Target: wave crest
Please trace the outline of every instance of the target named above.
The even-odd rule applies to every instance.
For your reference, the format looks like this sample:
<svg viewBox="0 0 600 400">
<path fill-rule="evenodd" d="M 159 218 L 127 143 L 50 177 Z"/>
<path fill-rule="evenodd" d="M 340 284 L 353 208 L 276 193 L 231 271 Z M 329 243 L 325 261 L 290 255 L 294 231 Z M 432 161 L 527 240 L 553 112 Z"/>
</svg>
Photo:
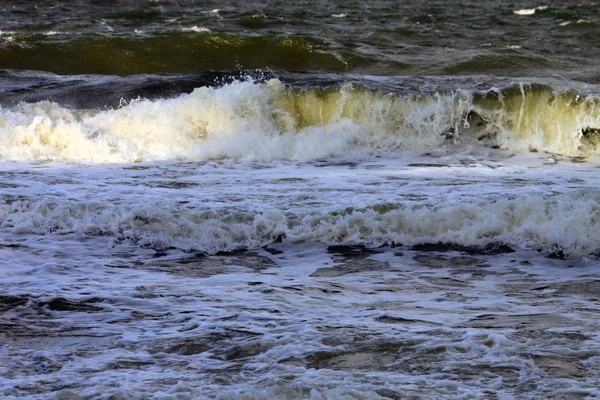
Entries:
<svg viewBox="0 0 600 400">
<path fill-rule="evenodd" d="M 135 100 L 117 109 L 102 110 L 72 110 L 47 101 L 0 109 L 0 158 L 6 160 L 62 160 L 78 162 L 133 162 L 176 159 L 199 161 L 224 158 L 256 161 L 283 160 L 312 160 L 327 157 L 350 157 L 392 156 L 403 150 L 445 149 L 449 151 L 464 144 L 482 144 L 519 152 L 542 151 L 570 156 L 598 155 L 600 140 L 600 115 L 597 98 L 590 96 L 585 97 L 572 92 L 556 92 L 545 86 L 521 84 L 502 90 L 491 90 L 479 93 L 463 90 L 417 94 L 394 94 L 353 84 L 321 88 L 290 88 L 275 78 L 267 82 L 237 81 L 218 87 L 203 87 L 171 99 Z"/>
<path fill-rule="evenodd" d="M 72 233 L 111 236 L 118 240 L 132 240 L 141 245 L 156 248 L 174 247 L 211 253 L 241 249 L 255 249 L 281 240 L 292 243 L 313 242 L 333 244 L 378 246 L 403 244 L 410 246 L 418 244 L 443 242 L 467 246 L 484 246 L 500 242 L 519 248 L 526 248 L 550 253 L 560 251 L 567 255 L 584 257 L 597 255 L 600 249 L 596 239 L 600 233 L 600 221 L 594 217 L 600 210 L 600 194 L 599 190 L 585 189 L 562 195 L 530 195 L 511 198 L 493 197 L 462 202 L 431 205 L 404 203 L 381 204 L 359 209 L 354 208 L 305 214 L 272 209 L 255 212 L 230 210 L 190 210 L 167 204 L 136 206 L 109 206 L 103 203 L 54 202 L 20 200 L 0 205 L 0 227 L 9 232 L 24 234 Z"/>
</svg>

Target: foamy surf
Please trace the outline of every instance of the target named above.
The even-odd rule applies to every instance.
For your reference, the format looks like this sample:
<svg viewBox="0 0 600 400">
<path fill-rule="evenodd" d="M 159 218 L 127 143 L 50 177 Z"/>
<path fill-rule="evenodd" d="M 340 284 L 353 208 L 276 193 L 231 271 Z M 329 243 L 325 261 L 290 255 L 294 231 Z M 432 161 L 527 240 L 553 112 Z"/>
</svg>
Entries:
<svg viewBox="0 0 600 400">
<path fill-rule="evenodd" d="M 0 205 L 0 229 L 18 235 L 100 235 L 111 239 L 107 243 L 129 241 L 139 246 L 160 249 L 177 248 L 187 251 L 197 251 L 213 254 L 224 251 L 256 249 L 278 242 L 299 244 L 317 242 L 329 245 L 410 246 L 426 243 L 440 243 L 483 248 L 500 243 L 511 246 L 514 250 L 533 250 L 549 254 L 559 252 L 567 256 L 592 257 L 598 255 L 600 248 L 596 239 L 600 233 L 600 224 L 595 216 L 600 212 L 600 192 L 595 189 L 581 189 L 563 194 L 538 194 L 534 192 L 506 197 L 496 193 L 469 199 L 459 194 L 434 197 L 435 187 L 431 188 L 430 201 L 405 200 L 397 202 L 374 203 L 378 195 L 357 195 L 354 204 L 371 202 L 365 207 L 350 206 L 339 208 L 336 203 L 324 201 L 315 212 L 298 203 L 293 210 L 276 206 L 260 205 L 261 201 L 270 202 L 267 197 L 255 204 L 251 201 L 259 195 L 239 183 L 240 198 L 216 199 L 206 205 L 197 202 L 192 194 L 201 189 L 192 183 L 164 183 L 151 186 L 182 189 L 177 197 L 189 199 L 181 202 L 146 198 L 139 202 L 125 194 L 127 201 L 104 202 L 43 199 L 32 200 L 6 199 Z M 286 186 L 283 180 L 281 190 L 303 190 L 308 195 L 313 191 L 303 183 Z M 219 204 L 233 201 L 240 206 Z M 355 185 L 355 191 L 365 190 L 361 185 Z M 298 201 L 291 195 L 287 200 L 293 203 Z M 390 189 L 382 186 L 382 193 Z"/>
<path fill-rule="evenodd" d="M 390 156 L 408 150 L 444 149 L 454 151 L 462 146 L 478 143 L 518 152 L 536 151 L 571 156 L 599 155 L 598 144 L 600 116 L 597 98 L 570 92 L 559 92 L 543 86 L 521 84 L 507 89 L 479 92 L 460 89 L 422 94 L 395 94 L 347 83 L 340 87 L 292 88 L 273 78 L 264 84 L 251 81 L 235 81 L 219 87 L 201 87 L 175 98 L 151 100 L 138 99 L 125 104 L 121 108 L 101 111 L 68 109 L 52 102 L 41 102 L 0 109 L 0 160 L 60 160 L 74 162 L 120 163 L 165 160 L 203 161 L 213 159 L 232 159 L 248 161 L 289 160 L 313 160 L 322 158 Z"/>
<path fill-rule="evenodd" d="M 411 246 L 427 243 L 440 243 L 479 248 L 502 243 L 514 249 L 577 257 L 595 257 L 600 249 L 595 241 L 600 229 L 595 218 L 600 202 L 593 162 L 581 164 L 583 158 L 572 159 L 535 153 L 509 154 L 505 151 L 486 148 L 476 139 L 474 145 L 461 147 L 445 137 L 456 152 L 433 150 L 423 155 L 407 152 L 396 153 L 394 158 L 376 157 L 364 160 L 348 155 L 358 141 L 344 143 L 348 148 L 343 158 L 329 160 L 316 157 L 323 148 L 305 148 L 309 161 L 273 161 L 263 163 L 226 159 L 215 162 L 155 162 L 104 165 L 75 164 L 71 167 L 58 163 L 4 163 L 9 191 L 0 202 L 0 228 L 14 237 L 72 235 L 81 237 L 100 236 L 110 245 L 128 242 L 146 248 L 162 249 L 175 248 L 212 254 L 243 249 L 253 250 L 278 242 L 293 244 L 324 243 L 328 245 Z M 31 165 L 36 173 L 15 179 L 26 165 Z M 263 89 L 255 84 L 246 83 L 232 88 Z M 273 149 L 295 150 L 291 141 Z M 136 103 L 107 114 L 135 110 Z M 249 143 L 238 143 L 240 154 L 247 150 Z M 163 100 L 155 102 L 143 101 L 143 106 L 163 104 Z M 181 97 L 171 101 L 180 107 Z M 255 153 L 264 152 L 265 148 L 256 148 Z M 103 193 L 107 185 L 112 191 Z"/>
<path fill-rule="evenodd" d="M 503 1 L 423 2 L 307 2 L 130 0 L 123 2 L 72 0 L 65 2 L 11 2 L 0 18 L 0 398 L 37 400 L 130 399 L 496 399 L 600 398 L 600 323 L 598 319 L 600 175 L 598 4 L 592 0 L 520 4 Z"/>
</svg>

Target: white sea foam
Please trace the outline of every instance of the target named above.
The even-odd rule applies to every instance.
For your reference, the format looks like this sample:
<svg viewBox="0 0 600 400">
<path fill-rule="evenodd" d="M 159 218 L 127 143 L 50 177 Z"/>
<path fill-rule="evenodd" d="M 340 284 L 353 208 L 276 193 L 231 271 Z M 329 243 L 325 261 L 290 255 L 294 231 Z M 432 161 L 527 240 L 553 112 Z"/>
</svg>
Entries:
<svg viewBox="0 0 600 400">
<path fill-rule="evenodd" d="M 527 16 L 535 14 L 536 10 L 535 8 L 531 9 L 525 9 L 517 10 L 513 11 L 515 14 L 523 16 Z"/>
<path fill-rule="evenodd" d="M 527 16 L 535 14 L 536 11 L 543 11 L 549 9 L 549 5 L 543 5 L 530 9 L 526 9 L 514 10 L 513 13 L 523 16 Z"/>
<path fill-rule="evenodd" d="M 181 28 L 181 31 L 186 32 L 202 33 L 206 32 L 210 32 L 210 29 L 206 28 L 207 27 L 191 26 L 193 27 Z"/>
<path fill-rule="evenodd" d="M 23 105 L 13 109 L 1 110 L 0 123 L 2 148 L 0 155 L 3 159 L 60 159 L 77 161 L 122 162 L 170 159 L 204 160 L 214 158 L 229 158 L 253 160 L 288 159 L 300 160 L 352 154 L 360 155 L 402 146 L 411 147 L 439 146 L 443 143 L 442 133 L 460 122 L 463 102 L 458 96 L 441 96 L 428 99 L 377 101 L 366 103 L 372 94 L 341 90 L 330 103 L 315 95 L 293 97 L 277 80 L 265 85 L 258 85 L 251 82 L 239 82 L 216 89 L 204 87 L 174 99 L 153 101 L 139 100 L 117 110 L 98 112 L 72 111 L 47 102 Z M 298 118 L 294 113 L 296 109 L 303 114 Z"/>
<path fill-rule="evenodd" d="M 187 250 L 198 250 L 212 253 L 243 248 L 259 248 L 281 238 L 286 242 L 320 242 L 332 244 L 380 246 L 401 243 L 407 245 L 431 242 L 440 242 L 482 246 L 501 241 L 517 248 L 525 248 L 550 252 L 560 250 L 569 255 L 588 256 L 600 250 L 596 239 L 600 234 L 600 222 L 592 216 L 600 214 L 600 193 L 596 190 L 585 190 L 563 195 L 548 196 L 544 195 L 511 198 L 495 197 L 466 201 L 452 201 L 431 205 L 407 202 L 356 209 L 314 212 L 304 214 L 270 208 L 262 211 L 194 210 L 163 202 L 154 205 L 120 206 L 108 206 L 104 203 L 37 200 L 33 201 L 16 201 L 0 205 L 0 228 L 19 234 L 75 233 L 112 235 L 120 239 L 132 239 L 141 245 L 161 248 L 173 246 Z"/>
<path fill-rule="evenodd" d="M 548 259 L 546 255 L 596 257 L 600 230 L 600 181 L 594 161 L 572 163 L 567 157 L 528 153 L 514 154 L 474 145 L 452 153 L 430 150 L 425 153 L 402 152 L 401 157 L 257 163 L 228 160 L 201 162 L 152 162 L 137 164 L 90 164 L 32 161 L 0 164 L 0 260 L 2 299 L 2 334 L 12 339 L 0 348 L 0 396 L 48 399 L 79 397 L 269 399 L 351 399 L 413 395 L 435 398 L 481 398 L 490 394 L 512 396 L 534 381 L 537 386 L 527 390 L 544 397 L 560 394 L 598 395 L 599 343 L 597 320 L 588 317 L 596 302 L 597 275 L 592 271 L 597 261 Z M 411 250 L 411 244 L 440 241 L 472 246 L 505 241 L 516 253 L 491 256 Z M 103 113 L 67 110 L 39 103 L 23 113 L 90 124 L 97 116 L 142 115 L 127 108 Z M 364 251 L 329 247 L 325 244 L 365 244 L 371 246 L 400 242 L 404 245 Z M 245 247 L 253 251 L 212 256 L 183 250 L 215 252 Z M 140 107 L 165 107 L 162 101 L 135 103 Z M 554 366 L 576 363 L 576 369 L 559 370 Z M 171 110 L 181 108 L 181 99 L 174 99 Z M 311 121 L 306 113 L 296 127 Z"/>
<path fill-rule="evenodd" d="M 22 104 L 13 108 L 0 109 L 0 160 L 64 160 L 80 162 L 125 162 L 181 159 L 196 161 L 225 158 L 262 161 L 275 160 L 308 160 L 326 157 L 365 157 L 395 154 L 399 151 L 414 149 L 437 149 L 487 135 L 503 148 L 515 151 L 544 151 L 568 155 L 597 154 L 594 131 L 600 128 L 600 111 L 594 98 L 584 98 L 547 91 L 536 91 L 524 86 L 509 97 L 500 92 L 477 98 L 466 92 L 413 96 L 391 95 L 350 86 L 334 89 L 318 89 L 298 90 L 287 88 L 276 79 L 267 83 L 237 82 L 218 88 L 203 87 L 173 99 L 138 100 L 115 110 L 99 111 L 71 110 L 49 102 Z"/>
<path fill-rule="evenodd" d="M 0 30 L 0 41 L 8 43 L 11 43 L 15 41 L 15 37 L 13 36 L 18 32 L 10 31 L 4 31 Z"/>
</svg>

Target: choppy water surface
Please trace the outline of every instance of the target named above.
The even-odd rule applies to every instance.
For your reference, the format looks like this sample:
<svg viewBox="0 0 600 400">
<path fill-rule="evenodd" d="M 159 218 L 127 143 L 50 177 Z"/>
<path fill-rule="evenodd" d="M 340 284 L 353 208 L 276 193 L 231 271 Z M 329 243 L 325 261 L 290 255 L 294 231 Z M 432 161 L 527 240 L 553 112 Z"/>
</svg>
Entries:
<svg viewBox="0 0 600 400">
<path fill-rule="evenodd" d="M 473 74 L 523 76 L 554 75 L 598 83 L 599 38 L 598 3 L 594 1 L 523 3 L 504 1 L 454 1 L 442 0 L 422 2 L 363 1 L 314 1 L 298 2 L 264 1 L 203 2 L 155 1 L 84 2 L 73 1 L 12 1 L 0 6 L 0 57 L 3 67 L 49 71 L 62 74 L 92 73 L 126 75 L 138 73 L 191 73 L 211 69 L 265 68 L 291 70 L 333 71 L 391 75 L 469 75 Z"/>
<path fill-rule="evenodd" d="M 589 1 L 516 5 L 508 2 L 272 2 L 45 2 L 14 1 L 0 7 L 0 397 L 11 399 L 246 399 L 596 398 L 600 396 L 600 273 L 598 269 L 600 226 L 600 129 L 597 4 Z"/>
<path fill-rule="evenodd" d="M 149 163 L 100 166 L 49 163 L 5 164 L 0 184 L 3 188 L 1 257 L 3 261 L 2 296 L 2 394 L 10 398 L 422 398 L 521 396 L 534 398 L 597 396 L 599 350 L 597 314 L 598 281 L 595 261 L 584 260 L 597 250 L 598 168 L 562 157 L 515 156 L 507 159 L 500 151 L 483 160 L 472 155 L 416 156 L 368 161 Z"/>
</svg>

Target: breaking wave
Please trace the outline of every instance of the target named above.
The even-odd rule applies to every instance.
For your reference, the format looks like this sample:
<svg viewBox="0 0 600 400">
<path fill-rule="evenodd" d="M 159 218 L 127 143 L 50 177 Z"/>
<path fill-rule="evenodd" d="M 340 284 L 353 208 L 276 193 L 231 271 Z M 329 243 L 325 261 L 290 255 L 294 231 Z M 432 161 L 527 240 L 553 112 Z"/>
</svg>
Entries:
<svg viewBox="0 0 600 400">
<path fill-rule="evenodd" d="M 118 240 L 131 240 L 139 245 L 155 248 L 174 247 L 211 253 L 241 249 L 254 249 L 279 241 L 292 243 L 319 242 L 330 244 L 379 246 L 384 245 L 414 245 L 424 243 L 451 243 L 463 246 L 485 246 L 496 243 L 504 243 L 516 249 L 522 248 L 581 257 L 596 256 L 600 250 L 597 239 L 600 234 L 600 190 L 584 189 L 561 195 L 529 195 L 510 198 L 494 197 L 433 205 L 406 203 L 380 204 L 364 208 L 355 208 L 309 213 L 297 213 L 275 209 L 253 212 L 230 209 L 194 210 L 171 204 L 161 204 L 138 206 L 112 206 L 102 203 L 63 202 L 18 200 L 0 204 L 0 227 L 7 232 L 18 234 L 67 234 L 106 235 Z"/>
<path fill-rule="evenodd" d="M 111 163 L 175 160 L 201 161 L 212 159 L 229 159 L 259 161 L 282 160 L 311 160 L 329 157 L 357 157 L 392 156 L 405 150 L 445 149 L 450 152 L 464 144 L 497 147 L 515 152 L 539 151 L 570 156 L 587 156 L 600 154 L 600 110 L 598 98 L 571 92 L 557 92 L 546 86 L 520 84 L 504 89 L 495 89 L 479 92 L 460 90 L 414 94 L 396 94 L 352 84 L 330 87 L 291 88 L 274 78 L 264 83 L 237 81 L 218 87 L 201 87 L 175 98 L 151 100 L 140 99 L 125 103 L 117 109 L 91 110 L 71 109 L 46 101 L 0 109 L 0 160 L 54 160 Z"/>
</svg>

